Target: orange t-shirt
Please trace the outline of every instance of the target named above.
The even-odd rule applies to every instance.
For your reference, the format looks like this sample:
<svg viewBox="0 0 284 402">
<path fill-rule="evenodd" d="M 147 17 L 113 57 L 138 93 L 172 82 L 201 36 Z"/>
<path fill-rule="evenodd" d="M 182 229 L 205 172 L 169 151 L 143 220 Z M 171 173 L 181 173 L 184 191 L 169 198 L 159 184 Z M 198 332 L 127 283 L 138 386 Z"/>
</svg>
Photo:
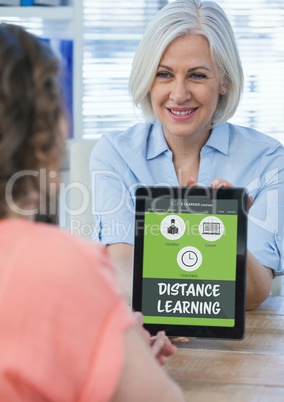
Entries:
<svg viewBox="0 0 284 402">
<path fill-rule="evenodd" d="M 105 249 L 73 237 L 56 227 L 40 223 L 34 223 L 23 220 L 2 220 L 0 224 L 0 402 L 104 402 L 110 400 L 118 383 L 124 359 L 123 336 L 126 330 L 133 324 L 132 317 L 125 301 L 117 289 L 114 279 L 115 274 L 109 263 Z"/>
</svg>

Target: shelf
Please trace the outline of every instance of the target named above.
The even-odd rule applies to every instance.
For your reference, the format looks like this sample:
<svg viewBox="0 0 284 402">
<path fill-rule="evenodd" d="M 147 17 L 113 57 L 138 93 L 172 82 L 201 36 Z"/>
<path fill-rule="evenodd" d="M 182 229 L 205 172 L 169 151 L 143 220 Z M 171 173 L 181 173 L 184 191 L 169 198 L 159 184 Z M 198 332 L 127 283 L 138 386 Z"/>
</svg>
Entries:
<svg viewBox="0 0 284 402">
<path fill-rule="evenodd" d="M 49 7 L 47 6 L 15 7 L 0 6 L 0 20 L 7 17 L 16 17 L 25 19 L 28 18 L 41 18 L 47 20 L 69 20 L 73 18 L 73 6 L 67 6 Z"/>
<path fill-rule="evenodd" d="M 0 22 L 6 22 L 22 26 L 37 36 L 50 39 L 61 40 L 73 40 L 73 125 L 74 139 L 81 139 L 83 128 L 82 105 L 82 64 L 84 44 L 83 41 L 83 4 L 78 0 L 69 0 L 66 6 L 4 6 L 0 6 Z M 53 43 L 56 45 L 56 41 Z"/>
</svg>

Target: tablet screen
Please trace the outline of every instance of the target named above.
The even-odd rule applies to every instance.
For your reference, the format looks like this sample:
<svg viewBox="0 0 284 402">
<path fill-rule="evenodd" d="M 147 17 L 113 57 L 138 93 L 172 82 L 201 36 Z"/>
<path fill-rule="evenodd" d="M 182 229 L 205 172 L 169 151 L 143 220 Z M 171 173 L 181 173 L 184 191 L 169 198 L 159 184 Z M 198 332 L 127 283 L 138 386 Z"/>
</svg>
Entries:
<svg viewBox="0 0 284 402">
<path fill-rule="evenodd" d="M 244 329 L 245 291 L 245 269 L 247 196 L 243 189 L 226 189 L 216 190 L 200 188 L 142 188 L 137 191 L 136 214 L 136 235 L 134 253 L 133 307 L 143 312 L 145 325 L 152 333 L 163 328 L 169 336 L 198 336 L 242 338 Z"/>
</svg>

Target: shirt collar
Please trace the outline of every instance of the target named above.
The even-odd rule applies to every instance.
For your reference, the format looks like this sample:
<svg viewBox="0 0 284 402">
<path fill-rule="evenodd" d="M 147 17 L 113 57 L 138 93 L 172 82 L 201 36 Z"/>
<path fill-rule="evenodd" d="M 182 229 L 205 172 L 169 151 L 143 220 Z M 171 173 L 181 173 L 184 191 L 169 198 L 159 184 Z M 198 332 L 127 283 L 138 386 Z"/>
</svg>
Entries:
<svg viewBox="0 0 284 402">
<path fill-rule="evenodd" d="M 151 128 L 151 130 L 149 134 L 147 152 L 147 160 L 153 159 L 162 153 L 167 151 L 169 148 L 165 139 L 161 123 L 159 121 L 155 121 Z M 213 129 L 209 138 L 203 148 L 204 150 L 209 147 L 215 149 L 223 154 L 227 155 L 229 151 L 229 131 L 230 125 L 227 123 L 221 124 L 223 125 L 218 126 Z"/>
<path fill-rule="evenodd" d="M 159 121 L 155 121 L 151 128 L 148 139 L 147 152 L 147 160 L 152 159 L 153 159 L 162 153 L 167 151 L 169 148 L 165 139 L 163 132 L 162 126 Z"/>
<path fill-rule="evenodd" d="M 228 123 L 224 123 L 219 126 L 215 127 L 212 131 L 210 136 L 203 148 L 206 149 L 206 147 L 208 147 L 213 148 L 226 155 L 228 155 L 229 149 L 230 130 L 230 126 Z"/>
</svg>

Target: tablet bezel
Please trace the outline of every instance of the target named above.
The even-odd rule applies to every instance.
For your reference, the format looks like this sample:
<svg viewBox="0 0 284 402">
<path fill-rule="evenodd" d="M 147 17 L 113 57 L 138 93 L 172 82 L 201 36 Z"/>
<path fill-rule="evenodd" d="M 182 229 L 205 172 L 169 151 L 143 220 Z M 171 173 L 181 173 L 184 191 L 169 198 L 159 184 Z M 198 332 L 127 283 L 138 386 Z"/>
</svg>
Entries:
<svg viewBox="0 0 284 402">
<path fill-rule="evenodd" d="M 136 194 L 135 232 L 133 267 L 133 279 L 132 306 L 135 311 L 141 311 L 142 307 L 142 283 L 143 261 L 144 233 L 145 201 L 147 199 L 167 198 L 174 199 L 188 199 L 190 197 L 203 198 L 217 200 L 238 200 L 238 206 L 237 244 L 236 267 L 236 281 L 235 304 L 235 325 L 231 327 L 205 326 L 180 325 L 158 324 L 144 324 L 145 328 L 153 335 L 163 329 L 169 337 L 173 336 L 200 337 L 238 339 L 243 339 L 245 331 L 245 312 L 246 270 L 247 232 L 248 198 L 247 191 L 243 188 L 227 188 L 215 189 L 208 187 L 149 187 L 137 187 Z"/>
</svg>

